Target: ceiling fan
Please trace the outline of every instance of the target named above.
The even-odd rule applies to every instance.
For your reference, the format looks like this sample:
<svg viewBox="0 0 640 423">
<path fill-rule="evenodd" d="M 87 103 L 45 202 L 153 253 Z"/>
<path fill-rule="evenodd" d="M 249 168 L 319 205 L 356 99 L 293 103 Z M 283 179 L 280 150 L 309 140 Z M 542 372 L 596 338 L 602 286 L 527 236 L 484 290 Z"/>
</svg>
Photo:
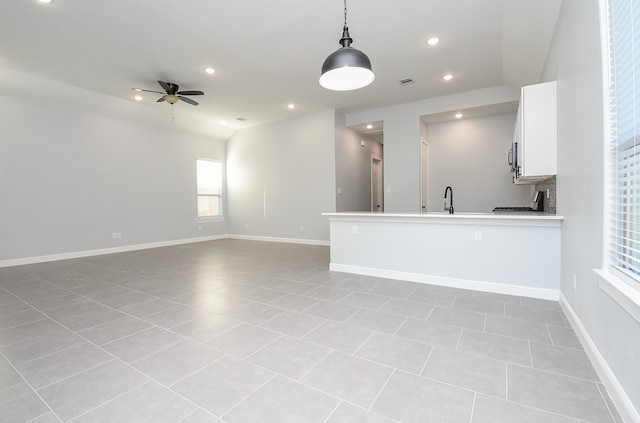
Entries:
<svg viewBox="0 0 640 423">
<path fill-rule="evenodd" d="M 178 91 L 179 87 L 177 84 L 169 82 L 157 81 L 161 87 L 165 90 L 165 93 L 158 91 L 146 90 L 138 88 L 133 88 L 134 91 L 150 92 L 155 93 L 164 94 L 156 102 L 161 102 L 166 101 L 171 104 L 175 104 L 179 99 L 189 104 L 194 105 L 198 105 L 199 103 L 185 96 L 200 95 L 204 95 L 203 91 Z"/>
</svg>

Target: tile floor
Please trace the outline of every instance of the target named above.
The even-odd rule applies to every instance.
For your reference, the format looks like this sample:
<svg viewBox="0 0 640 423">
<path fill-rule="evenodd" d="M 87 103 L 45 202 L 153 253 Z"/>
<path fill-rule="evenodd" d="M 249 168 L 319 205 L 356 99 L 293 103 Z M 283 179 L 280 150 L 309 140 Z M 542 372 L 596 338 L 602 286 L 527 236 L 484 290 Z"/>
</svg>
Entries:
<svg viewBox="0 0 640 423">
<path fill-rule="evenodd" d="M 193 244 L 0 269 L 0 422 L 86 422 L 224 422 L 235 423 L 262 422 L 349 422 L 523 423 L 535 422 L 580 423 L 621 422 L 580 344 L 556 302 L 464 290 L 333 272 L 328 271 L 329 247 L 229 240 Z"/>
</svg>

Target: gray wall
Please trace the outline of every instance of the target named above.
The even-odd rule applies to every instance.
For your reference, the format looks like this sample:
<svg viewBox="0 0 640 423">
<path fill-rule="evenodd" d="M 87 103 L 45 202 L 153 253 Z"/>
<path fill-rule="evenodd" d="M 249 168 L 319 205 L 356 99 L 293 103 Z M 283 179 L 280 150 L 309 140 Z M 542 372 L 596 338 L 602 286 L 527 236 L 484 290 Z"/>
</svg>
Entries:
<svg viewBox="0 0 640 423">
<path fill-rule="evenodd" d="M 371 158 L 383 159 L 382 145 L 346 127 L 339 127 L 336 139 L 336 185 L 340 192 L 336 192 L 336 211 L 342 212 L 357 211 L 371 211 Z M 365 146 L 361 146 L 361 140 L 365 141 Z"/>
<path fill-rule="evenodd" d="M 336 117 L 333 109 L 322 112 L 238 131 L 227 143 L 227 173 L 229 234 L 252 237 L 273 237 L 303 240 L 329 241 L 329 220 L 320 213 L 335 211 L 335 159 Z M 299 231 L 302 226 L 305 232 Z"/>
<path fill-rule="evenodd" d="M 513 184 L 506 157 L 512 141 L 515 122 L 515 114 L 504 114 L 429 125 L 428 130 L 429 157 L 428 168 L 429 181 L 428 186 L 428 212 L 443 211 L 444 193 L 446 186 L 451 186 L 454 191 L 454 207 L 457 212 L 487 212 L 498 206 L 531 206 L 532 191 L 530 186 L 518 185 Z"/>
<path fill-rule="evenodd" d="M 81 108 L 50 106 L 8 97 L 0 97 L 0 114 L 2 121 L 2 135 L 0 139 L 0 196 L 1 200 L 0 261 L 12 260 L 210 236 L 227 233 L 226 222 L 197 225 L 196 220 L 196 195 L 195 166 L 197 158 L 225 160 L 225 144 L 206 137 L 151 127 L 91 113 Z M 112 239 L 112 232 L 122 232 L 122 239 Z M 70 96 L 76 88 L 68 87 Z"/>
<path fill-rule="evenodd" d="M 605 239 L 603 231 L 604 167 L 603 147 L 604 129 L 602 60 L 598 0 L 564 0 L 556 32 L 544 76 L 545 80 L 557 79 L 558 111 L 558 147 L 557 212 L 565 217 L 562 236 L 561 292 L 568 301 L 591 338 L 635 406 L 640 411 L 640 324 L 599 288 L 598 279 L 592 270 L 602 267 Z M 572 274 L 577 277 L 577 291 L 572 288 Z"/>
</svg>

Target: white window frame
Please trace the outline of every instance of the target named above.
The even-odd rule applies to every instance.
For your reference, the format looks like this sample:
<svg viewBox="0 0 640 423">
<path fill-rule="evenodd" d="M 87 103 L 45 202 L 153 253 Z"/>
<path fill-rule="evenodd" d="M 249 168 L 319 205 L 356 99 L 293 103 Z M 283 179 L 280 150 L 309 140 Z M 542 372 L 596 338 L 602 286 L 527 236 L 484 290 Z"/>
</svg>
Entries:
<svg viewBox="0 0 640 423">
<path fill-rule="evenodd" d="M 220 221 L 224 220 L 224 199 L 223 194 L 224 168 L 223 163 L 219 160 L 203 158 L 198 158 L 196 161 L 196 213 L 197 221 L 203 223 L 215 221 Z M 201 162 L 205 163 L 208 162 L 217 164 L 219 168 L 220 174 L 216 179 L 218 179 L 219 185 L 216 190 L 218 192 L 202 192 L 199 181 L 201 175 L 199 175 L 199 166 Z M 219 214 L 215 215 L 208 215 L 200 216 L 199 199 L 203 197 L 215 197 L 218 199 L 219 209 Z"/>
<path fill-rule="evenodd" d="M 632 169 L 639 160 L 629 158 L 640 155 L 640 122 L 633 122 L 633 129 L 630 137 L 620 143 L 618 136 L 617 114 L 622 114 L 616 107 L 616 75 L 612 67 L 616 65 L 612 60 L 612 39 L 615 35 L 610 17 L 610 4 L 615 1 L 628 1 L 633 8 L 632 0 L 601 0 L 600 5 L 602 40 L 605 140 L 604 144 L 605 168 L 605 219 L 606 237 L 604 265 L 602 270 L 595 270 L 599 277 L 599 285 L 604 291 L 637 320 L 640 321 L 640 264 L 636 257 L 626 258 L 630 255 L 622 250 L 630 250 L 632 244 L 640 243 L 640 234 L 628 229 L 628 225 L 637 225 L 640 217 L 640 196 L 636 196 L 638 204 L 630 191 L 638 193 L 640 185 L 640 162 L 637 169 Z M 622 190 L 620 182 L 623 178 L 618 165 L 626 160 L 632 162 L 630 176 L 626 174 L 626 179 L 633 182 Z M 640 75 L 632 74 L 632 86 L 640 91 Z M 636 95 L 632 95 L 632 113 L 637 115 L 640 104 L 635 104 Z M 622 150 L 623 144 L 632 144 L 632 151 Z M 625 207 L 620 206 L 621 200 L 625 200 Z M 635 39 L 632 38 L 632 47 L 635 48 Z M 631 211 L 623 212 L 623 208 Z"/>
</svg>

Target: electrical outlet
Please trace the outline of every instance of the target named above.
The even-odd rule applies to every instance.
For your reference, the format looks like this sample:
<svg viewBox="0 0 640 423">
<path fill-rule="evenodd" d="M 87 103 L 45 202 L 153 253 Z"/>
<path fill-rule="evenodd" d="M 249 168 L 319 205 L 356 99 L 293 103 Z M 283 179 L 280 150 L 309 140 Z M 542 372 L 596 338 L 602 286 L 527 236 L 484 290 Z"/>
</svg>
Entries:
<svg viewBox="0 0 640 423">
<path fill-rule="evenodd" d="M 352 234 L 356 234 L 358 233 L 358 229 L 357 225 L 353 225 L 352 228 Z"/>
<path fill-rule="evenodd" d="M 342 189 L 341 188 L 337 188 L 337 194 L 341 194 L 342 193 Z"/>
<path fill-rule="evenodd" d="M 120 232 L 115 232 L 113 233 L 112 234 L 112 239 L 121 239 L 122 237 L 122 233 Z"/>
<path fill-rule="evenodd" d="M 483 242 L 483 232 L 481 231 L 475 231 L 475 241 L 481 242 L 482 240 Z"/>
<path fill-rule="evenodd" d="M 550 189 L 547 189 L 546 191 L 546 195 L 547 199 L 550 199 Z"/>
<path fill-rule="evenodd" d="M 249 224 L 247 224 L 249 223 L 245 224 L 245 229 L 249 229 Z"/>
<path fill-rule="evenodd" d="M 300 226 L 300 230 L 299 228 L 300 232 L 304 232 L 304 227 L 302 226 Z"/>
<path fill-rule="evenodd" d="M 572 281 L 573 289 L 576 290 L 577 288 L 577 278 L 575 273 L 573 273 L 572 276 Z"/>
</svg>

